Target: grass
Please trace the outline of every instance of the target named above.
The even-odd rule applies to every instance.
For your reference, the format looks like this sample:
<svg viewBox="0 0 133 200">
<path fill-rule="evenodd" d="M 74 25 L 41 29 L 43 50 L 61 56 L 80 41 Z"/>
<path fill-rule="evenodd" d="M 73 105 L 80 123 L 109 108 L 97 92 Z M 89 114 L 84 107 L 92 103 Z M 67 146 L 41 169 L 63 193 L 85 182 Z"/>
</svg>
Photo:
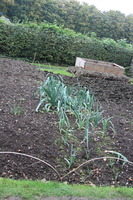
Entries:
<svg viewBox="0 0 133 200">
<path fill-rule="evenodd" d="M 39 70 L 44 71 L 53 72 L 51 73 L 58 74 L 68 76 L 73 76 L 73 75 L 65 70 L 61 70 L 49 69 L 45 69 L 39 68 Z"/>
<path fill-rule="evenodd" d="M 50 65 L 41 64 L 35 63 L 33 63 L 31 64 L 36 66 L 43 67 L 52 68 L 56 69 L 54 68 L 61 69 L 65 69 L 63 68 L 69 69 L 67 67 L 53 66 L 49 64 Z"/>
<path fill-rule="evenodd" d="M 68 68 L 69 67 L 62 67 L 58 66 L 46 65 L 42 64 L 32 63 L 32 65 L 40 67 L 38 69 L 42 71 L 46 71 L 54 73 L 54 74 L 58 74 L 68 76 L 74 76 L 69 72 L 67 72 Z"/>
<path fill-rule="evenodd" d="M 13 196 L 16 197 L 21 197 L 21 199 L 35 199 L 38 197 L 54 196 L 57 197 L 69 196 L 82 197 L 90 197 L 88 198 L 95 200 L 108 198 L 106 199 L 122 198 L 120 199 L 126 198 L 126 200 L 130 200 L 133 199 L 133 190 L 132 188 L 122 187 L 98 187 L 87 185 L 70 185 L 66 183 L 48 182 L 37 181 L 21 180 L 16 180 L 10 179 L 0 178 L 0 199 L 5 199 L 5 197 Z"/>
</svg>

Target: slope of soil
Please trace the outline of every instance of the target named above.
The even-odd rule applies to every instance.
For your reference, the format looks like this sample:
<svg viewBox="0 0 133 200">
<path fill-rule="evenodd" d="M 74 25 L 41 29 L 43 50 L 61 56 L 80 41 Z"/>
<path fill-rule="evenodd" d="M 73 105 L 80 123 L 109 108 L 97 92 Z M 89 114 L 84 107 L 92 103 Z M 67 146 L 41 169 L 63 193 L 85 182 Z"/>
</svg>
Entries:
<svg viewBox="0 0 133 200">
<path fill-rule="evenodd" d="M 38 104 L 38 100 L 33 97 L 34 90 L 46 79 L 47 73 L 38 71 L 35 67 L 21 61 L 17 61 L 3 58 L 0 58 L 0 91 L 0 152 L 9 151 L 23 153 L 31 155 L 46 161 L 56 168 L 56 170 L 60 173 L 61 177 L 69 171 L 66 161 L 64 159 L 68 154 L 67 146 L 64 147 L 62 142 L 58 139 L 62 136 L 58 129 L 58 117 L 54 112 L 36 113 L 35 110 Z M 114 123 L 116 133 L 114 133 L 109 130 L 103 138 L 95 136 L 91 141 L 91 151 L 89 159 L 107 155 L 104 151 L 108 149 L 119 152 L 125 156 L 128 160 L 133 162 L 133 85 L 131 85 L 124 79 L 122 80 L 110 78 L 106 78 L 95 76 L 83 76 L 83 75 L 76 78 L 64 77 L 65 82 L 74 85 L 80 84 L 92 90 L 95 95 L 100 102 L 104 110 L 104 115 L 107 117 L 112 117 L 112 122 Z M 118 161 L 111 165 L 112 164 L 107 161 L 100 160 L 92 163 L 66 177 L 63 181 L 68 181 L 72 183 L 84 183 L 92 185 L 124 185 L 129 186 L 133 185 L 133 166 L 128 164 L 124 165 Z M 44 164 L 38 161 L 20 155 L 4 154 L 0 154 L 0 177 L 8 177 L 18 179 L 29 179 L 58 180 L 57 174 L 54 171 Z M 83 154 L 80 154 L 73 167 L 76 167 L 86 160 Z"/>
</svg>

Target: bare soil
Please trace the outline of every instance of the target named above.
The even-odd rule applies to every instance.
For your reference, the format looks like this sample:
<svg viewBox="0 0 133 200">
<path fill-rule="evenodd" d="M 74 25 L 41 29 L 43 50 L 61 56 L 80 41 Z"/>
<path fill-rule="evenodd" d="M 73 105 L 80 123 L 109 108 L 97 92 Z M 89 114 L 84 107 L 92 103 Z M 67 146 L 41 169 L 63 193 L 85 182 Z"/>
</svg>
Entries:
<svg viewBox="0 0 133 200">
<path fill-rule="evenodd" d="M 25 62 L 2 58 L 0 58 L 0 118 L 0 152 L 6 151 L 24 153 L 41 159 L 49 163 L 59 172 L 60 176 L 64 175 L 70 170 L 64 158 L 68 158 L 69 152 L 68 147 L 64 145 L 61 139 L 63 135 L 59 132 L 58 125 L 58 118 L 55 112 L 36 113 L 35 110 L 38 104 L 38 100 L 33 97 L 33 92 L 46 78 L 47 72 L 38 71 L 35 67 Z M 90 141 L 90 145 L 91 151 L 89 159 L 108 155 L 104 150 L 110 150 L 118 152 L 124 155 L 129 161 L 133 162 L 133 86 L 125 79 L 119 79 L 111 77 L 102 77 L 90 74 L 91 75 L 83 75 L 73 78 L 63 76 L 65 82 L 71 85 L 80 85 L 85 86 L 93 92 L 101 104 L 104 110 L 104 116 L 113 118 L 111 120 L 115 127 L 115 135 L 110 129 L 103 138 L 98 135 L 91 136 Z M 133 166 L 128 164 L 123 165 L 120 161 L 115 162 L 112 166 L 109 160 L 99 160 L 87 165 L 66 177 L 63 181 L 66 181 L 70 183 L 82 183 L 92 185 L 114 185 L 133 186 Z M 49 180 L 59 180 L 57 174 L 45 164 L 33 159 L 18 155 L 8 154 L 0 154 L 0 177 L 7 177 L 16 179 Z M 87 160 L 82 152 L 77 155 L 77 159 L 72 167 L 74 168 Z"/>
</svg>

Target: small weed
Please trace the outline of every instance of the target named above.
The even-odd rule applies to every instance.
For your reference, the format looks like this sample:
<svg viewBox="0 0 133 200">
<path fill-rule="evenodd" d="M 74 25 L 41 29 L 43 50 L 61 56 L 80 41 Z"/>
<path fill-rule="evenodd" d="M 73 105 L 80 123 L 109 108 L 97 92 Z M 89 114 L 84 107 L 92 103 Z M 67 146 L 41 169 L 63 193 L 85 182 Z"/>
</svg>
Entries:
<svg viewBox="0 0 133 200">
<path fill-rule="evenodd" d="M 115 163 L 115 161 L 111 159 L 109 161 L 109 165 L 112 169 Z"/>
<path fill-rule="evenodd" d="M 118 181 L 119 176 L 120 172 L 116 172 L 114 177 L 115 181 Z"/>
<path fill-rule="evenodd" d="M 17 116 L 18 114 L 18 116 L 23 112 L 22 105 L 22 103 L 26 100 L 24 98 L 20 98 L 19 101 L 19 103 L 18 104 L 14 104 L 13 108 L 12 109 L 12 113 Z"/>
<path fill-rule="evenodd" d="M 14 105 L 12 111 L 14 115 L 20 115 L 22 112 L 22 107 L 19 105 Z"/>
<path fill-rule="evenodd" d="M 133 84 L 133 78 L 129 81 L 131 81 L 131 84 Z"/>
</svg>

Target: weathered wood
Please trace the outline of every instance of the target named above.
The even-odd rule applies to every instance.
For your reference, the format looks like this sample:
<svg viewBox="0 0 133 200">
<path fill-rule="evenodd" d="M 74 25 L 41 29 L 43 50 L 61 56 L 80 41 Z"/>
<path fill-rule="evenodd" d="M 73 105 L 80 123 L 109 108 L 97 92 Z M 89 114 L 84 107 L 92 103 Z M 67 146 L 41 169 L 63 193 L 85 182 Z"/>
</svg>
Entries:
<svg viewBox="0 0 133 200">
<path fill-rule="evenodd" d="M 123 75 L 125 71 L 125 68 L 121 66 L 114 63 L 102 61 L 94 60 L 83 58 L 81 58 L 77 57 L 76 60 L 75 67 L 81 67 L 85 69 L 85 70 L 97 72 L 104 73 L 119 75 Z"/>
</svg>

